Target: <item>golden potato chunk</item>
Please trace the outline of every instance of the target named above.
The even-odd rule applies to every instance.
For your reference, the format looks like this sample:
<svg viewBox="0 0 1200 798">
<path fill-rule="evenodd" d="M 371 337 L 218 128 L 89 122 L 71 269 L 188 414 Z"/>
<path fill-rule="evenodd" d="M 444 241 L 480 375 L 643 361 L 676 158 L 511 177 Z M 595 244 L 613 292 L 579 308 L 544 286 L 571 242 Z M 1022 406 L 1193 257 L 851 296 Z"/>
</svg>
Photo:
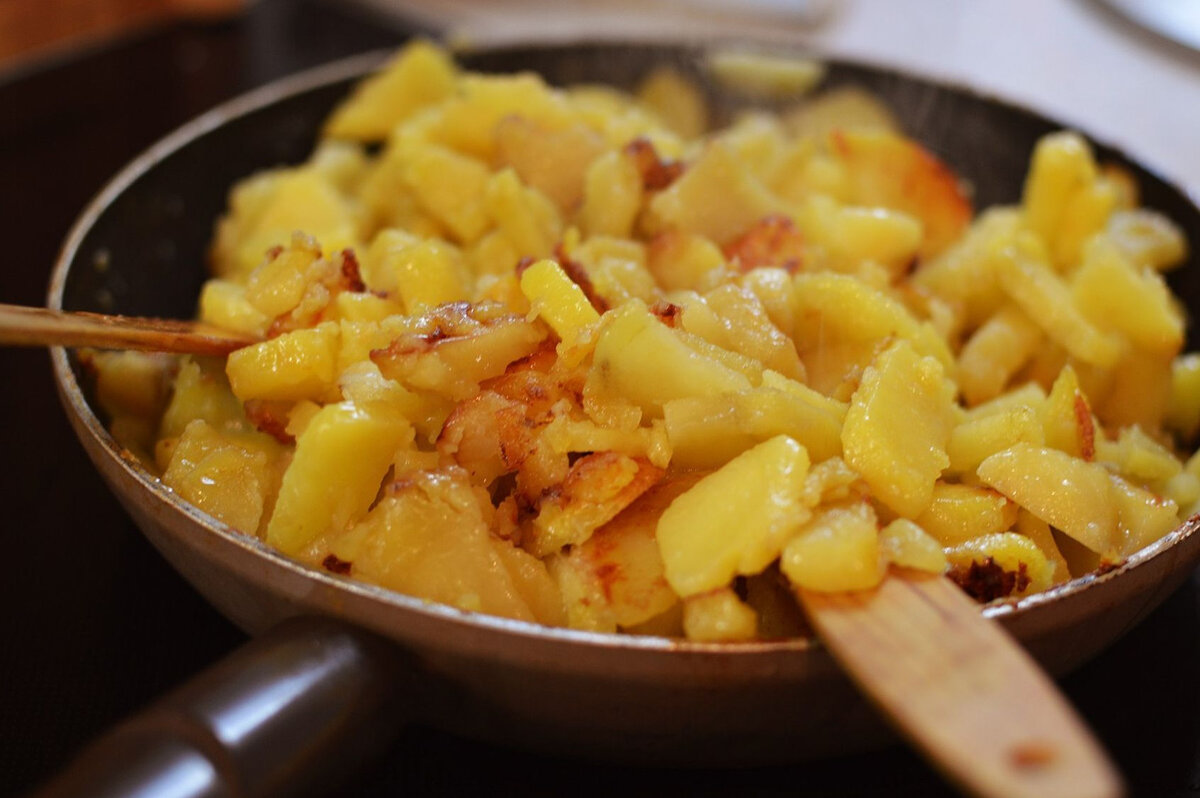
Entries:
<svg viewBox="0 0 1200 798">
<path fill-rule="evenodd" d="M 325 134 L 332 137 L 365 140 L 380 140 L 386 138 L 394 126 L 420 109 L 448 96 L 453 92 L 456 69 L 452 61 L 443 49 L 429 42 L 417 41 L 404 48 L 394 59 L 375 75 L 363 82 L 347 100 L 337 107 L 325 125 Z"/>
<path fill-rule="evenodd" d="M 760 219 L 782 210 L 782 205 L 759 180 L 748 172 L 732 147 L 723 140 L 717 139 L 709 143 L 704 152 L 682 176 L 650 201 L 649 210 L 660 229 L 702 235 L 721 245 L 728 243 L 744 232 Z"/>
<path fill-rule="evenodd" d="M 1098 554 L 1110 554 L 1118 548 L 1117 531 L 1118 511 L 1111 494 L 1109 476 L 1103 467 L 1072 456 L 1059 450 L 1025 444 L 1018 444 L 987 459 L 977 468 L 980 481 L 1003 494 L 1038 517 Z"/>
<path fill-rule="evenodd" d="M 946 554 L 951 567 L 950 578 L 959 583 L 970 596 L 982 602 L 1003 598 L 1019 596 L 1043 590 L 1051 585 L 1055 567 L 1032 540 L 1018 533 L 1006 532 L 982 536 L 959 544 L 947 550 Z"/>
<path fill-rule="evenodd" d="M 925 511 L 932 501 L 935 481 L 949 464 L 946 446 L 953 424 L 953 386 L 946 380 L 940 364 L 933 358 L 919 356 L 909 343 L 899 339 L 880 354 L 866 371 L 849 407 L 842 433 L 844 460 L 865 479 L 878 499 L 905 517 L 915 518 Z"/>
<path fill-rule="evenodd" d="M 581 288 L 571 280 L 558 264 L 550 260 L 540 260 L 521 273 L 520 282 L 521 290 L 530 303 L 532 313 L 536 314 L 550 326 L 566 346 L 572 346 L 580 340 L 587 329 L 596 323 L 600 317 Z"/>
<path fill-rule="evenodd" d="M 295 453 L 283 477 L 274 511 L 266 529 L 266 542 L 287 553 L 297 553 L 318 536 L 330 530 L 340 530 L 362 517 L 375 499 L 395 451 L 410 438 L 412 431 L 408 421 L 385 412 L 374 412 L 349 402 L 324 405 L 314 416 L 297 439 Z"/>
<path fill-rule="evenodd" d="M 656 528 L 662 512 L 680 495 L 694 485 L 702 475 L 690 474 L 665 480 L 653 486 L 611 520 L 596 530 L 586 542 L 574 547 L 557 558 L 556 576 L 569 569 L 572 573 L 569 580 L 588 584 L 592 588 L 585 592 L 576 590 L 577 602 L 585 598 L 593 606 L 573 608 L 577 614 L 602 614 L 611 618 L 614 624 L 622 628 L 639 626 L 666 612 L 679 603 L 679 598 L 667 583 L 656 537 Z"/>
<path fill-rule="evenodd" d="M 542 501 L 528 531 L 527 548 L 539 557 L 560 550 L 563 546 L 580 544 L 590 538 L 594 531 L 615 517 L 661 478 L 663 472 L 646 461 L 611 452 L 588 454 L 576 461 L 560 487 Z"/>
<path fill-rule="evenodd" d="M 768 440 L 743 453 L 703 479 L 676 500 L 663 513 L 656 530 L 668 582 L 678 595 L 688 597 L 729 585 L 735 575 L 759 573 L 777 557 L 788 538 L 795 533 L 811 514 L 802 501 L 802 489 L 810 462 L 804 447 L 784 435 Z"/>
<path fill-rule="evenodd" d="M 870 589 L 881 582 L 886 572 L 887 559 L 880 545 L 877 519 L 868 502 L 857 502 L 846 506 L 837 506 L 817 512 L 784 547 L 780 561 L 781 570 L 796 587 L 823 592 L 838 592 Z"/>
<path fill-rule="evenodd" d="M 1007 530 L 1017 521 L 1017 505 L 996 491 L 968 485 L 938 482 L 934 487 L 933 498 L 929 508 L 914 520 L 922 529 L 946 547 L 953 547 L 970 539 Z"/>
<path fill-rule="evenodd" d="M 267 435 L 253 432 L 232 432 L 220 429 L 198 418 L 187 425 L 178 441 L 171 447 L 170 458 L 162 477 L 163 482 L 183 498 L 234 529 L 253 535 L 258 533 L 278 489 L 283 460 L 282 447 Z"/>
<path fill-rule="evenodd" d="M 924 236 L 919 255 L 925 260 L 941 252 L 961 235 L 972 215 L 971 205 L 956 176 L 936 157 L 912 141 L 888 130 L 859 128 L 834 131 L 831 135 L 831 149 L 844 166 L 849 177 L 852 202 L 862 205 L 877 205 L 902 211 L 920 219 L 924 227 Z"/>
<path fill-rule="evenodd" d="M 316 327 L 296 330 L 266 341 L 243 348 L 231 353 L 227 361 L 226 372 L 234 395 L 243 401 L 251 399 L 280 400 L 320 399 L 326 397 L 335 382 L 340 329 L 335 322 L 326 322 Z"/>
<path fill-rule="evenodd" d="M 385 376 L 409 387 L 434 392 L 456 400 L 468 398 L 478 392 L 480 383 L 503 373 L 510 364 L 533 353 L 546 336 L 545 328 L 514 315 L 490 315 L 487 310 L 464 304 L 443 306 L 430 316 L 429 330 L 400 336 L 385 349 L 371 352 L 371 358 Z"/>
<path fill-rule="evenodd" d="M 687 639 L 701 642 L 723 642 L 751 640 L 756 637 L 758 621 L 756 612 L 738 597 L 735 591 L 729 588 L 721 588 L 716 590 L 689 597 L 685 600 L 683 608 L 683 626 Z"/>
<path fill-rule="evenodd" d="M 825 397 L 798 383 L 794 383 L 794 391 L 765 387 L 740 393 L 682 398 L 669 401 L 663 406 L 666 433 L 672 448 L 672 462 L 681 467 L 716 467 L 755 445 L 781 434 L 787 435 L 804 445 L 815 461 L 841 455 L 840 435 L 846 411 L 846 404 Z"/>
<path fill-rule="evenodd" d="M 902 567 L 939 574 L 945 572 L 948 566 L 948 561 L 942 545 L 917 524 L 907 519 L 899 518 L 888 524 L 879 531 L 879 546 L 889 562 Z"/>
<path fill-rule="evenodd" d="M 648 413 L 660 414 L 666 401 L 691 396 L 712 396 L 749 390 L 750 381 L 742 374 L 710 356 L 708 351 L 700 351 L 676 331 L 662 323 L 641 302 L 631 302 L 611 314 L 598 337 L 590 377 L 597 382 L 596 391 L 624 397 Z"/>
<path fill-rule="evenodd" d="M 402 593 L 468 610 L 530 621 L 557 623 L 565 619 L 560 595 L 544 566 L 530 555 L 492 536 L 475 494 L 462 477 L 452 471 L 419 474 L 388 486 L 378 504 L 358 523 L 334 540 L 330 553 L 353 574 Z"/>
</svg>

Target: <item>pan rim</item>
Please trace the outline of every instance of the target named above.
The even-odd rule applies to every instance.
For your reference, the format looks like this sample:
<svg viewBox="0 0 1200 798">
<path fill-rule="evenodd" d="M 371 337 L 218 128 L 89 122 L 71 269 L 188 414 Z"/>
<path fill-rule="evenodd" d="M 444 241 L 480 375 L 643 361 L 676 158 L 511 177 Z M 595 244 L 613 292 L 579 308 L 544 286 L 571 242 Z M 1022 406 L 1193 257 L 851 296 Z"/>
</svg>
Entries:
<svg viewBox="0 0 1200 798">
<path fill-rule="evenodd" d="M 500 617 L 431 602 L 379 586 L 330 573 L 292 559 L 257 538 L 233 529 L 184 501 L 116 442 L 88 403 L 65 348 L 50 348 L 52 371 L 64 406 L 108 457 L 116 461 L 127 476 L 144 488 L 162 509 L 183 515 L 204 531 L 275 567 L 331 590 L 481 632 L 488 631 L 546 642 L 648 652 L 686 653 L 735 657 L 823 650 L 816 638 L 796 638 L 735 643 L 703 643 L 665 637 L 583 631 Z M 144 174 L 188 144 L 212 130 L 293 96 L 369 74 L 397 50 L 385 48 L 350 56 L 289 75 L 232 98 L 190 120 L 149 146 L 112 177 L 86 206 L 71 227 L 55 261 L 47 293 L 47 307 L 61 310 L 68 274 L 86 236 L 111 203 Z M 1106 572 L 1087 574 L 1041 592 L 1024 597 L 994 601 L 981 607 L 983 615 L 996 619 L 1023 616 L 1117 578 L 1170 551 L 1200 529 L 1200 513 Z M 1070 127 L 1041 112 L 966 85 L 865 60 L 814 53 L 818 59 L 889 74 L 998 105 L 1064 128 Z M 655 48 L 668 52 L 702 53 L 714 47 L 726 47 L 737 43 L 777 50 L 816 52 L 809 44 L 731 39 L 694 44 L 668 41 L 626 43 L 586 37 L 578 42 L 597 46 Z M 1194 205 L 1200 204 L 1191 191 L 1164 177 L 1156 169 L 1085 133 L 1089 140 L 1133 163 Z M 507 43 L 499 47 L 455 50 L 456 55 L 563 49 L 571 43 L 559 42 Z"/>
</svg>

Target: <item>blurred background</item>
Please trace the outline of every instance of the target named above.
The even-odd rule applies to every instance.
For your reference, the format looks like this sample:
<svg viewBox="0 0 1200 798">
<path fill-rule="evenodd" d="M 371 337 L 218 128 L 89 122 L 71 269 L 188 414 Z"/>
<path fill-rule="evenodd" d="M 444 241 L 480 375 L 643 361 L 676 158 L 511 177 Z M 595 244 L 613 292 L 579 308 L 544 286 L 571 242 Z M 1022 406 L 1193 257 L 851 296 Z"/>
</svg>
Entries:
<svg viewBox="0 0 1200 798">
<path fill-rule="evenodd" d="M 1200 0 L 907 0 L 561 0 L 557 2 L 440 0 L 0 0 L 0 237 L 7 262 L 0 272 L 0 301 L 41 305 L 51 264 L 73 220 L 107 180 L 140 151 L 187 120 L 228 98 L 291 72 L 364 51 L 397 45 L 418 32 L 474 44 L 601 35 L 637 39 L 754 36 L 942 78 L 1035 108 L 1117 146 L 1200 195 L 1200 34 Z M 193 593 L 146 543 L 94 473 L 62 417 L 44 351 L 0 350 L 0 370 L 8 389 L 0 392 L 0 532 L 6 545 L 0 604 L 0 794 L 22 794 L 59 767 L 90 738 L 236 646 L 245 637 Z M 904 748 L 794 767 L 708 773 L 623 768 L 533 756 L 413 728 L 390 755 L 368 772 L 349 775 L 343 794 L 492 795 L 749 795 L 932 796 L 952 794 L 924 764 Z M 1136 795 L 1195 796 L 1200 787 L 1200 590 L 1195 579 L 1109 652 L 1067 679 L 1063 686 L 1125 771 Z"/>
<path fill-rule="evenodd" d="M 1192 145 L 1193 132 L 1200 128 L 1200 0 L 908 0 L 902 4 L 886 0 L 557 0 L 329 0 L 320 4 L 329 13 L 343 13 L 380 29 L 433 31 L 461 44 L 492 44 L 531 39 L 563 41 L 583 35 L 642 39 L 746 37 L 800 43 L 813 50 L 889 65 L 973 87 L 1037 108 L 1085 129 L 1138 156 L 1188 186 L 1200 186 L 1200 149 Z M 202 26 L 270 16 L 279 0 L 5 0 L 0 3 L 0 79 L 173 26 Z M 257 63 L 276 56 L 262 39 L 272 34 L 259 26 L 252 56 Z"/>
</svg>

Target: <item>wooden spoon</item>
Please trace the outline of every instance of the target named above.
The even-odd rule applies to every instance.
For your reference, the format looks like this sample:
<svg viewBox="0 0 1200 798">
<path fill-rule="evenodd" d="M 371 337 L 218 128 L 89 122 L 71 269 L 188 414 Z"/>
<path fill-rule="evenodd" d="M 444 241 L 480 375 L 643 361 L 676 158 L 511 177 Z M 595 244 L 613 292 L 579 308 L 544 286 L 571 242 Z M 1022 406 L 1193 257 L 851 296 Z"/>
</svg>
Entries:
<svg viewBox="0 0 1200 798">
<path fill-rule="evenodd" d="M 798 596 L 820 637 L 847 673 L 905 735 L 949 778 L 971 794 L 988 798 L 1112 798 L 1124 794 L 1121 780 L 1096 740 L 1050 679 L 1000 626 L 981 615 L 978 605 L 947 578 L 898 569 L 873 591 L 831 594 L 800 590 Z"/>
<path fill-rule="evenodd" d="M 221 356 L 253 343 L 259 339 L 197 322 L 155 319 L 79 312 L 69 312 L 4 304 L 0 304 L 0 345 L 91 347 L 107 349 L 126 349 Z"/>
</svg>

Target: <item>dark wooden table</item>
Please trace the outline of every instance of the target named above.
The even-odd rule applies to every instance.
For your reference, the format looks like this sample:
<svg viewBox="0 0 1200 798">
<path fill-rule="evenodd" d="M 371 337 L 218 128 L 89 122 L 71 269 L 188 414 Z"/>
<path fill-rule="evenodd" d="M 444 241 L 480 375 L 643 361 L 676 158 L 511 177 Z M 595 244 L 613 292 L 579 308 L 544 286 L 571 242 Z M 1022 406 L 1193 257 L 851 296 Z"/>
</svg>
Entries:
<svg viewBox="0 0 1200 798">
<path fill-rule="evenodd" d="M 0 792 L 22 794 L 56 770 L 88 739 L 239 644 L 245 638 L 190 590 L 147 544 L 93 472 L 59 410 L 45 351 L 0 350 L 0 450 L 2 456 L 0 544 Z M 246 15 L 229 23 L 165 27 L 59 63 L 0 76 L 0 301 L 41 304 L 52 260 L 73 219 L 109 176 L 144 147 L 207 107 L 277 76 L 353 53 L 399 43 L 413 31 L 340 5 L 309 0 L 259 0 Z M 350 775 L 341 794 L 662 796 L 673 795 L 935 796 L 952 794 L 920 760 L 900 746 L 872 754 L 778 768 L 735 771 L 665 771 L 555 759 L 464 741 L 428 729 L 412 729 L 389 755 L 367 772 Z M 1112 753 L 1138 796 L 1200 795 L 1200 591 L 1195 577 L 1154 615 L 1106 653 L 1062 684 Z"/>
</svg>

